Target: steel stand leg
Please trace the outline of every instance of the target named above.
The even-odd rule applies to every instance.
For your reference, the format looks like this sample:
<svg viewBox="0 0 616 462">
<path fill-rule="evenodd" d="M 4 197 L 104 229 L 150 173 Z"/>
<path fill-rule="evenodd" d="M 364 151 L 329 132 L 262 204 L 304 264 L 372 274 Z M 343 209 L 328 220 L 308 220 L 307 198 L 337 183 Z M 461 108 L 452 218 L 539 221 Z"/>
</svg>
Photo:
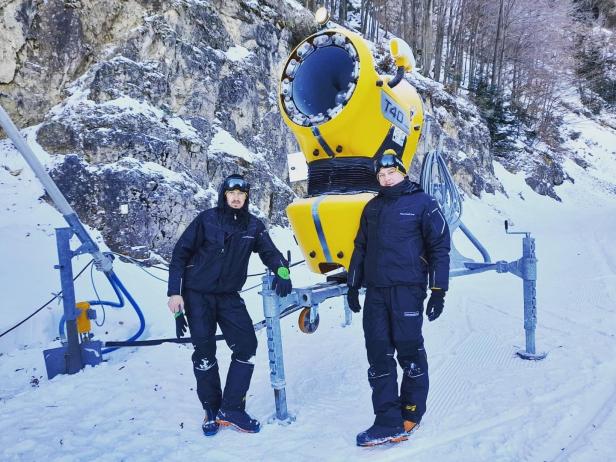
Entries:
<svg viewBox="0 0 616 462">
<path fill-rule="evenodd" d="M 280 300 L 273 290 L 270 289 L 272 276 L 263 276 L 263 282 L 262 291 L 264 315 L 266 323 L 271 386 L 274 390 L 276 412 L 275 419 L 282 423 L 289 423 L 295 419 L 289 415 L 287 407 L 285 386 L 286 386 L 282 345 L 282 341 L 280 323 Z"/>
<path fill-rule="evenodd" d="M 537 271 L 537 260 L 535 254 L 535 240 L 528 235 L 523 238 L 522 274 L 523 284 L 524 310 L 524 323 L 526 342 L 526 350 L 517 352 L 521 358 L 531 360 L 540 360 L 546 357 L 546 353 L 536 353 L 535 334 L 537 319 L 536 287 Z"/>
<path fill-rule="evenodd" d="M 73 282 L 72 261 L 72 252 L 70 248 L 70 240 L 73 234 L 71 228 L 56 228 L 57 247 L 59 259 L 59 265 L 55 267 L 60 270 L 64 314 L 66 322 L 67 346 L 65 353 L 66 373 L 71 374 L 78 372 L 84 367 L 82 359 L 76 320 L 77 315 L 75 305 L 75 295 Z"/>
<path fill-rule="evenodd" d="M 342 295 L 342 296 L 344 304 L 344 311 L 345 319 L 343 324 L 341 325 L 344 327 L 351 325 L 352 321 L 352 312 L 349 306 L 348 301 L 346 294 Z"/>
</svg>

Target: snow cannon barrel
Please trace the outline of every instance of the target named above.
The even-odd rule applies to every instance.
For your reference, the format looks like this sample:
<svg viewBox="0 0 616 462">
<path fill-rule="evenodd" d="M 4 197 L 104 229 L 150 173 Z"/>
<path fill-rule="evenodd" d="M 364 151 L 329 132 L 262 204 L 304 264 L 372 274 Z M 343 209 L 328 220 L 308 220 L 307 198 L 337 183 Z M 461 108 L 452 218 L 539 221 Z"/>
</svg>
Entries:
<svg viewBox="0 0 616 462">
<path fill-rule="evenodd" d="M 408 45 L 400 39 L 390 41 L 390 51 L 398 69 L 397 76 L 379 75 L 374 66 L 374 60 L 367 42 L 357 34 L 345 29 L 338 28 L 323 30 L 303 40 L 293 51 L 285 63 L 280 79 L 279 104 L 283 118 L 295 136 L 308 164 L 308 197 L 293 202 L 286 210 L 298 243 L 312 272 L 323 274 L 340 267 L 348 268 L 361 213 L 365 205 L 379 188 L 373 169 L 373 160 L 387 150 L 393 150 L 402 160 L 408 170 L 416 150 L 423 122 L 422 101 L 414 87 L 402 78 L 404 73 L 412 70 L 414 59 Z"/>
</svg>

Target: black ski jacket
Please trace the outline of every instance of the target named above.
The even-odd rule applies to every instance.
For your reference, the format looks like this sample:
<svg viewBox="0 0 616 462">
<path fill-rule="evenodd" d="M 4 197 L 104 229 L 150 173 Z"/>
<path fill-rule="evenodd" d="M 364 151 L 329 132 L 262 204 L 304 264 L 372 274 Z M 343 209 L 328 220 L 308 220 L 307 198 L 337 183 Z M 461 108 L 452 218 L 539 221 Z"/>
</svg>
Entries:
<svg viewBox="0 0 616 462">
<path fill-rule="evenodd" d="M 235 210 L 228 206 L 221 190 L 219 194 L 218 206 L 201 212 L 186 229 L 175 245 L 169 267 L 168 296 L 181 294 L 183 289 L 187 288 L 204 293 L 221 294 L 238 293 L 246 283 L 248 263 L 252 252 L 257 252 L 265 265 L 275 273 L 280 266 L 288 267 L 288 263 L 273 243 L 262 221 L 248 212 L 248 197 L 242 210 Z"/>
<path fill-rule="evenodd" d="M 388 287 L 399 285 L 417 285 L 425 289 L 428 282 L 431 288 L 448 289 L 449 269 L 450 236 L 447 223 L 435 199 L 424 192 L 418 184 L 405 180 L 395 186 L 381 189 L 378 195 L 367 203 L 362 213 L 359 229 L 354 242 L 355 246 L 349 267 L 348 278 L 348 286 L 356 288 L 363 286 Z"/>
</svg>

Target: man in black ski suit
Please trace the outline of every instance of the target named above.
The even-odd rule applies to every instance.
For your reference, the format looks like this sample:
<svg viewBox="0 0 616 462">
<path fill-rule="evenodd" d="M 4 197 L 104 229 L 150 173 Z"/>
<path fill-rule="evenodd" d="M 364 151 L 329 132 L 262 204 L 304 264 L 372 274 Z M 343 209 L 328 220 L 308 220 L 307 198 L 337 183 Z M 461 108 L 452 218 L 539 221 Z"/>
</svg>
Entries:
<svg viewBox="0 0 616 462">
<path fill-rule="evenodd" d="M 248 212 L 249 184 L 241 175 L 231 175 L 224 180 L 219 192 L 218 206 L 201 212 L 190 224 L 181 236 L 174 248 L 169 268 L 168 305 L 176 320 L 176 331 L 178 338 L 186 332 L 185 310 L 194 349 L 192 359 L 197 385 L 197 394 L 205 411 L 205 417 L 202 428 L 206 437 L 216 434 L 220 425 L 233 427 L 241 431 L 255 433 L 260 430 L 260 423 L 245 412 L 245 401 L 254 367 L 252 360 L 257 350 L 257 341 L 252 322 L 243 300 L 239 294 L 246 280 L 249 259 L 252 252 L 257 252 L 264 263 L 275 275 L 272 286 L 278 295 L 284 297 L 291 292 L 292 286 L 289 276 L 289 264 L 274 245 L 262 221 Z M 216 356 L 216 327 L 218 323 L 232 354 L 224 392 L 222 392 Z"/>
<path fill-rule="evenodd" d="M 443 312 L 445 292 L 448 288 L 450 237 L 447 223 L 435 199 L 423 192 L 419 185 L 408 180 L 404 165 L 396 155 L 386 153 L 375 160 L 375 172 L 381 188 L 377 196 L 368 202 L 363 211 L 348 274 L 348 303 L 353 312 L 359 312 L 361 308 L 358 297 L 358 289 L 365 285 L 366 293 L 363 326 L 369 366 L 368 374 L 375 417 L 374 425 L 357 435 L 357 446 L 371 446 L 387 442 L 397 442 L 405 440 L 418 424 L 426 410 L 426 401 L 429 387 L 427 358 L 422 335 L 423 307 L 428 282 L 432 292 L 425 311 L 431 322 Z M 398 393 L 397 368 L 394 352 L 403 372 L 401 387 Z"/>
</svg>

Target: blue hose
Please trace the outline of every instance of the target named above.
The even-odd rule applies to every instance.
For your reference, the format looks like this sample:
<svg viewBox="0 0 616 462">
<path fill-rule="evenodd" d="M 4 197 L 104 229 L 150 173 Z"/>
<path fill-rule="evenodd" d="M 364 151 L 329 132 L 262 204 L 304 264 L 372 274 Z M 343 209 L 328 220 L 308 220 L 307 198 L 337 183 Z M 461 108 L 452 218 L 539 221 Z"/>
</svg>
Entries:
<svg viewBox="0 0 616 462">
<path fill-rule="evenodd" d="M 116 288 L 123 292 L 126 297 L 130 303 L 133 307 L 140 321 L 140 325 L 139 330 L 127 341 L 132 341 L 137 339 L 144 332 L 145 328 L 145 319 L 142 312 L 137 303 L 132 296 L 125 287 L 113 271 L 107 275 L 107 276 L 114 289 L 118 295 L 121 295 L 117 292 Z M 106 348 L 102 350 L 103 355 L 109 353 L 118 349 L 119 348 Z"/>
<path fill-rule="evenodd" d="M 105 273 L 119 301 L 116 302 L 96 300 L 91 300 L 87 302 L 91 305 L 102 305 L 111 307 L 116 308 L 122 308 L 125 304 L 124 299 L 122 295 L 107 273 Z M 59 328 L 58 326 L 60 336 L 63 338 L 65 337 L 65 315 L 63 314 L 59 322 Z"/>
<path fill-rule="evenodd" d="M 105 273 L 115 293 L 118 298 L 118 302 L 103 301 L 97 300 L 87 302 L 91 305 L 103 305 L 115 308 L 122 308 L 125 304 L 122 294 L 123 293 L 133 307 L 140 321 L 139 331 L 127 340 L 130 341 L 136 340 L 144 332 L 145 326 L 145 320 L 142 312 L 137 303 L 113 271 L 109 273 Z M 65 337 L 65 316 L 63 315 L 60 320 L 59 325 L 59 332 L 61 337 Z M 109 353 L 118 349 L 119 348 L 107 348 L 102 350 L 103 355 Z"/>
<path fill-rule="evenodd" d="M 113 272 L 109 273 L 105 273 L 105 275 L 109 281 L 119 301 L 117 302 L 100 301 L 100 299 L 93 301 L 89 301 L 90 305 L 106 305 L 111 307 L 120 308 L 125 305 L 124 298 L 118 288 L 113 282 L 112 277 L 118 278 Z"/>
</svg>

